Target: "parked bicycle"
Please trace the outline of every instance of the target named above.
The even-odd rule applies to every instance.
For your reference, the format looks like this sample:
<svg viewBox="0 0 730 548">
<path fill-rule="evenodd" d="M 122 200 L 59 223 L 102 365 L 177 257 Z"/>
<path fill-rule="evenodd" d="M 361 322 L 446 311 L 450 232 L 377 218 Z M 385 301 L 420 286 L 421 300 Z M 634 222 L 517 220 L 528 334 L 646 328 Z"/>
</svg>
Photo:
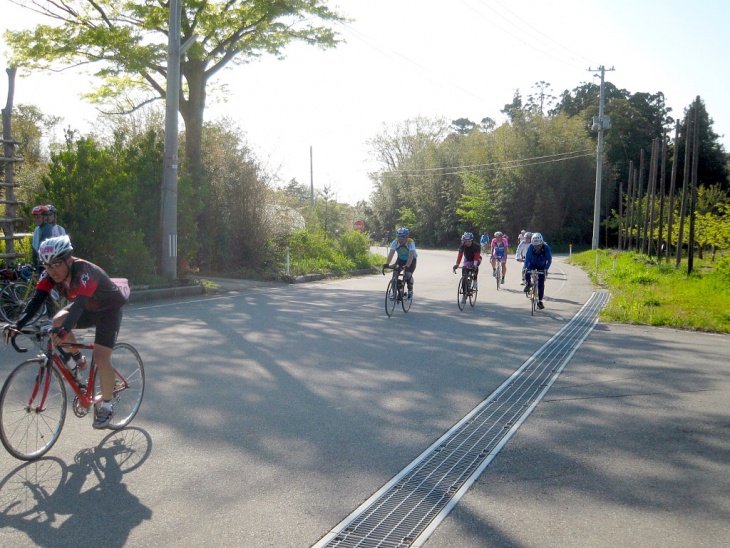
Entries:
<svg viewBox="0 0 730 548">
<path fill-rule="evenodd" d="M 64 381 L 69 385 L 74 395 L 72 408 L 76 416 L 81 418 L 88 414 L 92 406 L 101 403 L 101 387 L 96 365 L 92 357 L 87 381 L 78 384 L 64 363 L 61 352 L 74 352 L 78 350 L 93 350 L 94 344 L 62 343 L 57 347 L 53 345 L 51 336 L 55 331 L 50 324 L 27 326 L 20 330 L 13 330 L 16 335 L 25 334 L 41 351 L 37 357 L 21 363 L 10 373 L 0 392 L 0 440 L 9 453 L 20 460 L 33 460 L 39 458 L 51 449 L 60 436 L 65 421 L 67 393 Z M 145 378 L 143 363 L 136 349 L 128 343 L 120 342 L 114 345 L 111 358 L 115 373 L 115 385 L 113 393 L 114 416 L 108 427 L 115 430 L 123 428 L 131 422 L 140 408 L 144 392 Z M 16 352 L 27 352 L 27 348 L 18 347 L 15 337 L 10 338 Z"/>
<path fill-rule="evenodd" d="M 0 292 L 0 315 L 5 322 L 15 323 L 22 313 L 33 295 L 35 287 L 42 270 L 31 265 L 25 265 L 19 272 L 19 277 L 5 286 Z M 46 301 L 28 322 L 30 324 L 34 323 L 45 316 L 51 317 L 66 304 L 66 299 L 61 297 L 54 289 L 51 293 L 51 299 Z"/>
<path fill-rule="evenodd" d="M 539 301 L 538 286 L 539 279 L 539 275 L 544 275 L 547 273 L 543 270 L 532 269 L 527 271 L 530 276 L 530 286 L 529 290 L 526 294 L 527 298 L 531 300 L 531 315 L 535 316 L 534 315 Z"/>
<path fill-rule="evenodd" d="M 385 310 L 388 317 L 391 317 L 398 302 L 400 302 L 402 308 L 405 313 L 409 312 L 413 299 L 408 297 L 408 293 L 404 276 L 405 272 L 405 267 L 395 265 L 393 266 L 383 266 L 382 273 L 384 276 L 386 268 L 393 270 L 392 277 L 387 286 L 385 298 Z"/>
<path fill-rule="evenodd" d="M 468 267 L 462 267 L 462 275 L 459 282 L 457 297 L 457 303 L 460 310 L 464 310 L 467 299 L 469 300 L 470 306 L 474 306 L 477 300 L 478 289 L 474 287 L 474 278 L 475 268 L 470 266 Z"/>
</svg>

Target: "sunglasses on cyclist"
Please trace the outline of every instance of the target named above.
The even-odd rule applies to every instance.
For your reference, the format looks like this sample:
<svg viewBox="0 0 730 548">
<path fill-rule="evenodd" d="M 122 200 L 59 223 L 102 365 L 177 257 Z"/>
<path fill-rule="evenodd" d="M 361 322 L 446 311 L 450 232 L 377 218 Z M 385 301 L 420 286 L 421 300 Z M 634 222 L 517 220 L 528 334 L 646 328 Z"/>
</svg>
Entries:
<svg viewBox="0 0 730 548">
<path fill-rule="evenodd" d="M 48 263 L 44 264 L 45 268 L 48 270 L 53 270 L 58 269 L 61 265 L 65 263 L 66 262 L 62 260 L 51 263 Z"/>
</svg>

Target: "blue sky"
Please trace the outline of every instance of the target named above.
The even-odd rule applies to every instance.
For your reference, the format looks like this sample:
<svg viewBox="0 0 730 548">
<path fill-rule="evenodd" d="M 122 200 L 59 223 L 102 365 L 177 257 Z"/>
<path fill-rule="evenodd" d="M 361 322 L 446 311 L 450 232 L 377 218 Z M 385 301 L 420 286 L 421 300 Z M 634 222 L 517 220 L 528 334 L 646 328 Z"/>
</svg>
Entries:
<svg viewBox="0 0 730 548">
<path fill-rule="evenodd" d="M 293 178 L 308 185 L 310 178 L 310 145 L 313 149 L 314 186 L 331 185 L 339 201 L 354 203 L 369 196 L 372 187 L 366 173 L 377 169 L 366 144 L 387 126 L 417 116 L 471 119 L 476 122 L 487 116 L 502 122 L 501 108 L 511 101 L 516 88 L 528 96 L 535 81 L 550 82 L 554 96 L 594 79 L 595 73 L 588 70 L 602 65 L 616 70 L 605 74 L 608 81 L 631 92 L 663 92 L 676 118 L 700 94 L 726 149 L 730 150 L 730 109 L 726 103 L 730 80 L 725 57 L 730 49 L 730 1 L 702 0 L 692 3 L 675 0 L 519 0 L 340 0 L 329 3 L 356 21 L 337 28 L 348 43 L 328 52 L 300 45 L 290 46 L 286 60 L 266 59 L 220 72 L 215 84 L 225 84 L 226 91 L 210 98 L 205 116 L 210 120 L 226 114 L 238 122 L 257 154 L 285 183 Z M 82 102 L 78 95 L 92 83 L 86 75 L 59 73 L 17 79 L 15 102 L 35 104 L 48 114 L 64 116 L 66 125 L 88 132 L 93 125 L 95 110 Z M 0 0 L 3 12 L 0 30 L 36 25 L 41 19 L 5 0 Z M 0 103 L 5 104 L 7 79 L 0 80 Z M 2 50 L 0 64 L 8 65 Z"/>
</svg>

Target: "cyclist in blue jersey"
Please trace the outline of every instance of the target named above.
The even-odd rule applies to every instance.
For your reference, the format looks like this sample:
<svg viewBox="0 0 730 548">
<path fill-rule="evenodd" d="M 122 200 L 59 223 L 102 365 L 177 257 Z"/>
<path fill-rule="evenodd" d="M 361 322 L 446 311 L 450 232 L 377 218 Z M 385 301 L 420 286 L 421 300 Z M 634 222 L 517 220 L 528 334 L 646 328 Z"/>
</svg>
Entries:
<svg viewBox="0 0 730 548">
<path fill-rule="evenodd" d="M 413 273 L 416 269 L 417 255 L 415 242 L 409 236 L 409 229 L 402 227 L 396 230 L 397 239 L 392 242 L 390 248 L 386 263 L 382 266 L 390 268 L 395 268 L 405 267 L 404 278 L 407 284 L 408 290 L 408 294 L 407 298 L 411 299 L 413 295 Z M 390 263 L 396 252 L 398 257 L 395 264 L 391 267 Z"/>
<path fill-rule="evenodd" d="M 485 253 L 490 246 L 491 239 L 489 235 L 488 231 L 485 230 L 482 234 L 480 241 L 481 251 L 482 249 Z"/>
<path fill-rule="evenodd" d="M 525 286 L 524 291 L 527 295 L 531 286 L 531 278 L 527 271 L 535 269 L 544 271 L 544 274 L 538 274 L 538 301 L 537 308 L 544 309 L 543 299 L 544 295 L 544 284 L 547 273 L 551 265 L 552 259 L 551 249 L 540 233 L 533 233 L 530 244 L 527 249 L 524 265 L 525 269 Z"/>
</svg>

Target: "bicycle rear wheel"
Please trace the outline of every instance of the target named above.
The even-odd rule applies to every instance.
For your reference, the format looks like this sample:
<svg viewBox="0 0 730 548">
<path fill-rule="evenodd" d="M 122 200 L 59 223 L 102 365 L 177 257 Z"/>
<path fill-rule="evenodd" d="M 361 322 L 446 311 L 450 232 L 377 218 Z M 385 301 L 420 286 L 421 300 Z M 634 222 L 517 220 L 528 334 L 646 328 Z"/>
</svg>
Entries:
<svg viewBox="0 0 730 548">
<path fill-rule="evenodd" d="M 385 298 L 385 310 L 388 317 L 391 317 L 394 311 L 397 301 L 397 287 L 395 279 L 391 279 L 387 287 Z"/>
<path fill-rule="evenodd" d="M 115 384 L 112 402 L 114 409 L 114 415 L 109 425 L 110 429 L 116 430 L 124 428 L 132 421 L 140 408 L 144 393 L 145 377 L 143 363 L 136 349 L 127 343 L 116 343 L 113 349 L 111 359 L 115 372 Z M 100 377 L 97 373 L 94 385 L 94 395 L 101 394 Z"/>
<path fill-rule="evenodd" d="M 6 380 L 0 393 L 0 439 L 8 452 L 15 457 L 22 460 L 32 460 L 40 457 L 50 450 L 60 435 L 65 421 L 66 407 L 66 392 L 63 379 L 56 369 L 49 365 L 42 365 L 38 359 L 24 362 L 11 372 Z"/>
</svg>

